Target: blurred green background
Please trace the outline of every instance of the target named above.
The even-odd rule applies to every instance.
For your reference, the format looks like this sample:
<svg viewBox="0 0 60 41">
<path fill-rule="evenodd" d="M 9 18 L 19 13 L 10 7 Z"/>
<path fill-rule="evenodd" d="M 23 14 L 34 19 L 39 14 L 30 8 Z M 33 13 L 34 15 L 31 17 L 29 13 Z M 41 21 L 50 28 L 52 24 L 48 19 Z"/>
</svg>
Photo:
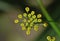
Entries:
<svg viewBox="0 0 60 41">
<path fill-rule="evenodd" d="M 26 11 L 23 9 L 27 6 L 29 6 L 31 10 L 32 10 L 36 11 L 36 15 L 38 13 L 42 13 L 41 8 L 40 10 L 39 7 L 36 1 L 37 0 L 1 0 L 0 3 L 0 41 L 47 41 L 46 37 L 49 35 L 49 36 L 53 36 L 56 37 L 56 41 L 60 41 L 60 37 L 58 35 L 50 25 L 48 25 L 48 27 L 46 29 L 42 27 L 39 29 L 42 30 L 38 32 L 34 32 L 32 29 L 32 35 L 28 36 L 27 37 L 23 31 L 22 32 L 20 28 L 19 27 L 18 29 L 19 25 L 15 25 L 13 22 L 13 21 L 16 17 L 18 13 L 22 13 Z M 60 31 L 60 0 L 43 0 L 43 3 L 47 10 L 49 14 L 55 22 L 59 29 Z M 49 22 L 51 21 L 47 21 L 45 17 L 43 16 L 44 21 Z M 43 15 L 44 14 L 42 14 L 42 15 Z"/>
</svg>

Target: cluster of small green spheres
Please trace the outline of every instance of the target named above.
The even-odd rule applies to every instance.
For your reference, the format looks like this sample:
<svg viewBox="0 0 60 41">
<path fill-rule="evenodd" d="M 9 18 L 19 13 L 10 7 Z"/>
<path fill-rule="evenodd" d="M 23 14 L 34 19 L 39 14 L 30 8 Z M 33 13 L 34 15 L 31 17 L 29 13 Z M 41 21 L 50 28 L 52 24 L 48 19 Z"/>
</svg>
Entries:
<svg viewBox="0 0 60 41">
<path fill-rule="evenodd" d="M 38 31 L 39 25 L 34 23 L 42 23 L 42 18 L 41 20 L 42 15 L 40 14 L 35 15 L 35 11 L 31 11 L 31 13 L 29 13 L 30 9 L 29 7 L 26 7 L 25 10 L 27 13 L 20 14 L 19 13 L 17 17 L 23 21 L 21 23 L 17 18 L 16 20 L 15 18 L 14 23 L 19 23 L 20 22 L 20 26 L 22 27 L 22 30 L 26 30 L 26 35 L 30 35 L 31 32 L 30 32 L 32 28 L 36 31 Z M 43 26 L 46 27 L 47 27 L 47 23 L 44 23 Z"/>
<path fill-rule="evenodd" d="M 47 40 L 50 41 L 55 41 L 55 37 L 47 36 Z"/>
</svg>

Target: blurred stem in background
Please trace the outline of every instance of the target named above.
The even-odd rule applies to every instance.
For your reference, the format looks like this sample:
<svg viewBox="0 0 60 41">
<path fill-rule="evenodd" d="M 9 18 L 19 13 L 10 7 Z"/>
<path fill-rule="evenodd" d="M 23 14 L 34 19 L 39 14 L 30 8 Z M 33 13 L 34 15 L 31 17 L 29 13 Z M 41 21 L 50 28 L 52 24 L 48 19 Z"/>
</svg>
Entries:
<svg viewBox="0 0 60 41">
<path fill-rule="evenodd" d="M 36 1 L 40 7 L 42 11 L 43 14 L 49 22 L 49 23 L 51 26 L 56 32 L 60 37 L 60 29 L 59 31 L 58 27 L 54 21 L 46 10 L 43 4 L 42 0 L 36 0 Z"/>
</svg>

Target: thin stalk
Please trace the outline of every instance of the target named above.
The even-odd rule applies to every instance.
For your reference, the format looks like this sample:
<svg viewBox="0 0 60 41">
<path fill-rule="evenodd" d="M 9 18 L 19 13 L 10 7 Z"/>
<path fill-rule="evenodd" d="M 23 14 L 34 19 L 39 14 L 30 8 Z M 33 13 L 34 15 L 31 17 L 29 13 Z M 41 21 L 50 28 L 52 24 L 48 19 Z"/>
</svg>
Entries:
<svg viewBox="0 0 60 41">
<path fill-rule="evenodd" d="M 48 21 L 53 21 L 48 23 L 51 25 L 51 26 L 60 37 L 60 29 L 59 31 L 58 27 L 54 21 L 46 10 L 43 4 L 42 0 L 36 0 L 36 2 L 37 2 L 39 6 L 42 11 L 43 15 L 45 16 Z"/>
</svg>

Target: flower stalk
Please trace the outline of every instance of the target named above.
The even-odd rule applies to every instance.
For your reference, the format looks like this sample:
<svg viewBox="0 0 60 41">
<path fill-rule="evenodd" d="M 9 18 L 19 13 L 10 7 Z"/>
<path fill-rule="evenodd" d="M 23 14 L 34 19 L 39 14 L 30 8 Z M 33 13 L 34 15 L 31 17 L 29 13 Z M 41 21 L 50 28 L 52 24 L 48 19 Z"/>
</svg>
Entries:
<svg viewBox="0 0 60 41">
<path fill-rule="evenodd" d="M 60 29 L 59 31 L 58 27 L 54 21 L 46 10 L 43 4 L 42 0 L 36 0 L 36 2 L 37 2 L 39 6 L 42 11 L 43 15 L 45 16 L 48 21 L 53 21 L 48 23 L 51 25 L 51 26 L 60 37 Z"/>
</svg>

